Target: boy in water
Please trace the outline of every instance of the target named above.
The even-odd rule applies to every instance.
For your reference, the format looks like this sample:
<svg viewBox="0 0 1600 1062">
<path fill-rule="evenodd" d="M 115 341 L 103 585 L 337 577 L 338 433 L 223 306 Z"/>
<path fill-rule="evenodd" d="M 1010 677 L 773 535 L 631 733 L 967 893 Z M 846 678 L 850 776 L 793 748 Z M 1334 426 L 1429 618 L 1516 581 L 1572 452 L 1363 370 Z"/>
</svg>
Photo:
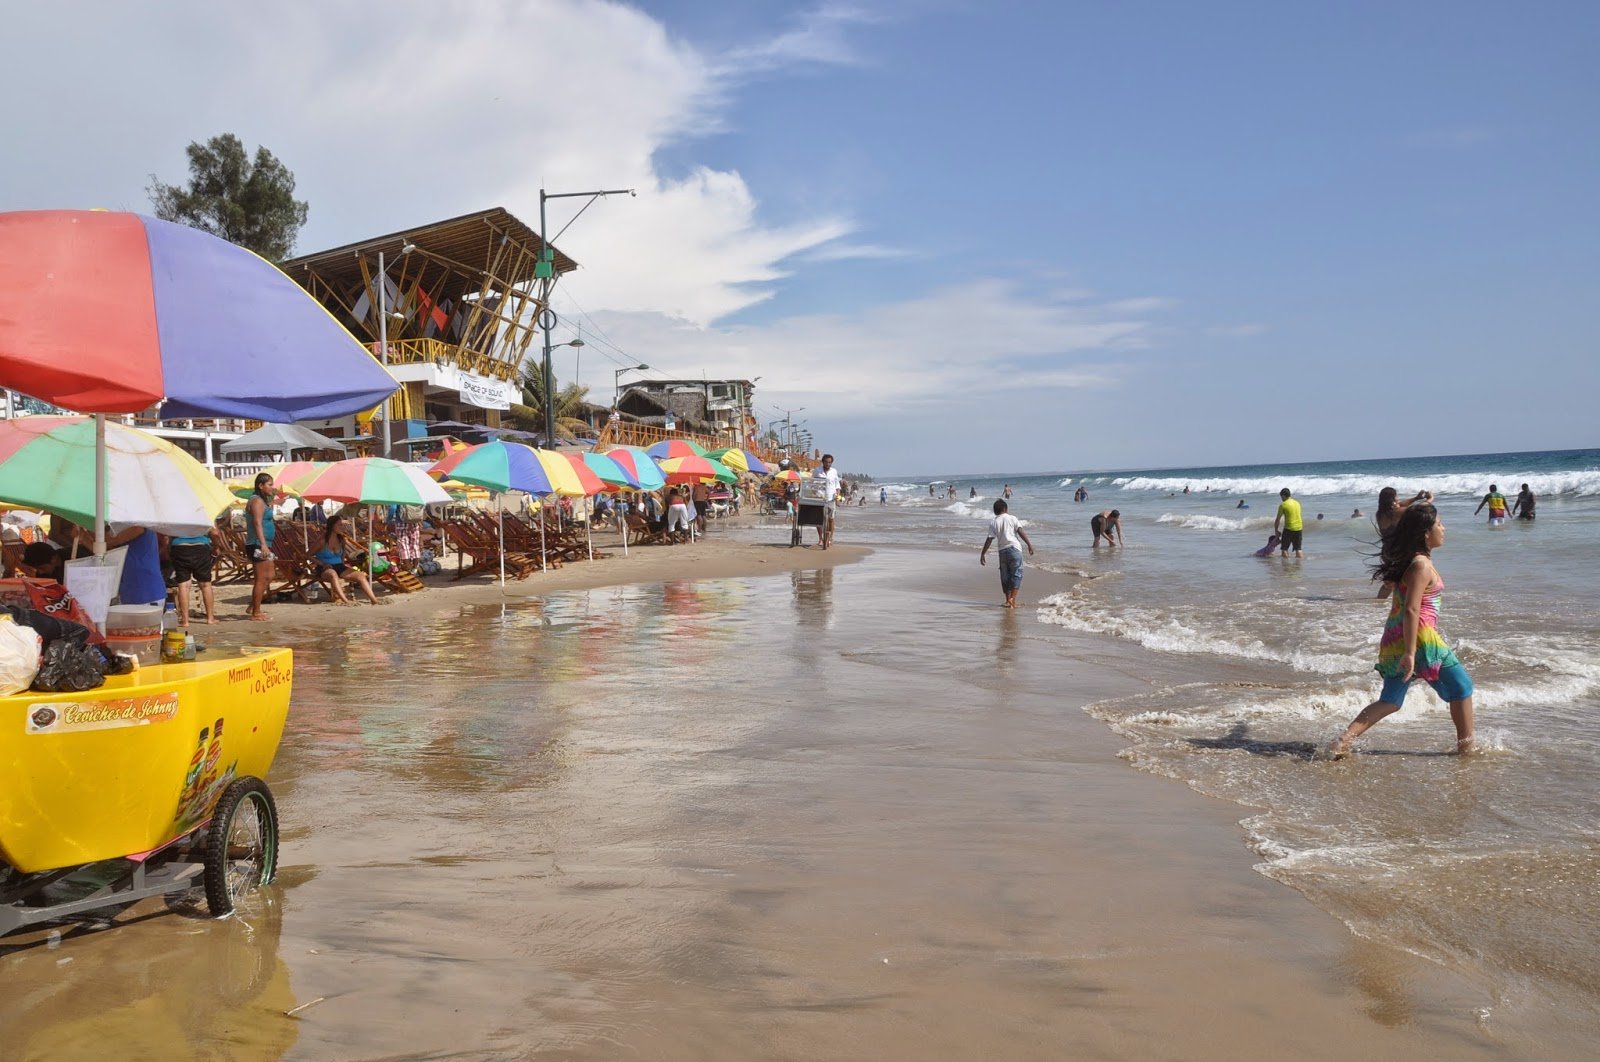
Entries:
<svg viewBox="0 0 1600 1062">
<path fill-rule="evenodd" d="M 1506 521 L 1508 507 L 1505 497 L 1499 492 L 1496 484 L 1491 483 L 1489 491 L 1481 500 L 1473 515 L 1477 515 L 1487 504 L 1489 510 L 1488 524 L 1492 527 L 1501 525 Z"/>
<path fill-rule="evenodd" d="M 1018 541 L 1027 546 L 1029 556 L 1035 552 L 1031 542 L 1015 517 L 1009 514 L 1007 504 L 1002 498 L 993 503 L 994 518 L 990 522 L 987 536 L 980 553 L 980 565 L 986 565 L 986 557 L 991 545 L 998 542 L 998 554 L 1001 582 L 1006 608 L 1015 608 L 1023 576 L 1023 558 Z"/>
</svg>

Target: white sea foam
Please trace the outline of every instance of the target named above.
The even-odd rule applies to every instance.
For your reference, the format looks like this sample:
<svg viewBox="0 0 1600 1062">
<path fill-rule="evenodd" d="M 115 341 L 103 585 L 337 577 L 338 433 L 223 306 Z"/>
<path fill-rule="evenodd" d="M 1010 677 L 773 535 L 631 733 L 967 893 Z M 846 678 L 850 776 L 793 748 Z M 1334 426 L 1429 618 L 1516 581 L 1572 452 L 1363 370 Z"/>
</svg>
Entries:
<svg viewBox="0 0 1600 1062">
<path fill-rule="evenodd" d="M 1174 524 L 1181 528 L 1188 529 L 1229 531 L 1271 527 L 1274 521 L 1272 517 L 1265 516 L 1232 518 L 1195 514 L 1180 514 L 1166 513 L 1157 518 L 1157 523 Z"/>
<path fill-rule="evenodd" d="M 1314 476 L 1179 478 L 1167 476 L 1126 476 L 1113 478 L 1110 485 L 1126 490 L 1178 493 L 1188 486 L 1191 498 L 1195 492 L 1228 495 L 1274 495 L 1286 486 L 1297 496 L 1346 495 L 1374 497 L 1385 486 L 1396 486 L 1403 496 L 1423 488 L 1439 495 L 1481 496 L 1492 481 L 1511 498 L 1525 481 L 1538 496 L 1560 495 L 1600 496 L 1600 468 L 1546 473 L 1519 472 L 1515 471 L 1396 474 L 1355 473 Z"/>
<path fill-rule="evenodd" d="M 1075 590 L 1049 596 L 1040 603 L 1038 620 L 1082 632 L 1107 634 L 1132 641 L 1154 651 L 1178 654 L 1203 654 L 1282 663 L 1296 670 L 1325 674 L 1349 673 L 1362 667 L 1365 657 L 1347 653 L 1321 653 L 1294 647 L 1269 645 L 1256 638 L 1230 637 L 1227 633 L 1197 629 L 1189 619 L 1142 608 L 1124 606 L 1113 609 L 1088 601 Z"/>
</svg>

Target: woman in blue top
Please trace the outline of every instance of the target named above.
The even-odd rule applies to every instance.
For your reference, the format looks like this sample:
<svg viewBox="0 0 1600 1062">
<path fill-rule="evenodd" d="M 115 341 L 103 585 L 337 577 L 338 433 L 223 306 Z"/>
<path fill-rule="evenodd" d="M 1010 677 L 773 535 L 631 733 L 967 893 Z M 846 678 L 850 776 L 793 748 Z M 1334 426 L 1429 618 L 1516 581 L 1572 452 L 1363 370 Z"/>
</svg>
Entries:
<svg viewBox="0 0 1600 1062">
<path fill-rule="evenodd" d="M 334 515 L 327 520 L 323 543 L 314 556 L 319 566 L 318 577 L 326 585 L 337 603 L 348 605 L 355 604 L 342 588 L 345 581 L 353 582 L 360 588 L 369 602 L 376 605 L 382 603 L 374 594 L 366 572 L 362 567 L 349 565 L 345 559 L 349 545 L 343 527 L 343 515 Z"/>
<path fill-rule="evenodd" d="M 262 605 L 274 574 L 274 555 L 271 549 L 275 538 L 274 500 L 277 494 L 272 475 L 263 471 L 255 477 L 255 488 L 246 508 L 246 551 L 254 570 L 254 580 L 248 617 L 252 620 L 263 622 L 266 618 Z"/>
</svg>

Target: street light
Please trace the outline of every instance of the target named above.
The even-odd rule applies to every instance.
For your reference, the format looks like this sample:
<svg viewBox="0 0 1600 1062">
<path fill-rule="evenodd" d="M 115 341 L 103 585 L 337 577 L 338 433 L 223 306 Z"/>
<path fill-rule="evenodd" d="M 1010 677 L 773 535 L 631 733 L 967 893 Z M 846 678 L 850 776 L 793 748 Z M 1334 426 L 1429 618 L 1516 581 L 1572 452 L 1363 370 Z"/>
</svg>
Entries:
<svg viewBox="0 0 1600 1062">
<path fill-rule="evenodd" d="M 648 365 L 642 363 L 636 366 L 623 367 L 614 371 L 614 391 L 613 408 L 617 406 L 620 390 L 620 376 L 626 373 L 634 371 L 646 371 L 650 369 Z"/>
<path fill-rule="evenodd" d="M 386 302 L 386 264 L 383 250 L 379 250 L 377 279 L 378 295 L 378 308 L 381 361 L 387 373 L 389 362 L 389 352 L 387 340 L 387 326 L 390 315 Z M 385 398 L 380 405 L 383 423 L 382 452 L 386 458 L 390 455 L 390 447 L 389 398 Z M 410 242 L 405 242 L 400 250 L 401 255 L 408 255 L 416 250 L 416 245 Z M 398 320 L 404 320 L 404 315 L 397 312 L 392 315 Z"/>
<path fill-rule="evenodd" d="M 540 308 L 540 322 L 543 333 L 543 375 L 545 386 L 545 433 L 548 441 L 555 436 L 553 400 L 554 386 L 551 355 L 552 347 L 550 332 L 554 324 L 554 313 L 549 309 L 550 297 L 556 277 L 554 258 L 554 243 L 596 199 L 617 194 L 637 195 L 634 189 L 603 190 L 571 193 L 548 193 L 541 187 L 539 233 L 541 244 L 539 260 L 534 276 L 542 281 Z M 546 222 L 546 203 L 549 199 L 588 197 L 588 201 L 555 237 L 549 237 Z"/>
</svg>

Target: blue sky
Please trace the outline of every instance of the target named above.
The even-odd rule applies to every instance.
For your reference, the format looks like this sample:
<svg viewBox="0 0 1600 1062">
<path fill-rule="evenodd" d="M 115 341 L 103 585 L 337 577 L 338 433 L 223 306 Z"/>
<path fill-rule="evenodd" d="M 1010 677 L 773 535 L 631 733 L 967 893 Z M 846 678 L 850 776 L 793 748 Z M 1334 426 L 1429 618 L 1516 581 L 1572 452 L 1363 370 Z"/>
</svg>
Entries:
<svg viewBox="0 0 1600 1062">
<path fill-rule="evenodd" d="M 64 5 L 107 24 L 106 45 L 24 55 L 14 75 L 64 82 L 36 108 L 0 119 L 0 129 L 34 164 L 0 176 L 8 206 L 142 205 L 148 173 L 181 176 L 183 144 L 228 128 L 270 147 L 296 172 L 313 213 L 300 245 L 305 251 L 497 203 L 536 220 L 538 189 L 636 185 L 640 198 L 596 205 L 562 241 L 585 268 L 565 282 L 557 309 L 590 340 L 581 365 L 557 366 L 609 394 L 614 367 L 642 360 L 675 376 L 756 376 L 763 411 L 804 406 L 809 429 L 848 468 L 880 473 L 1060 470 L 1594 446 L 1600 162 L 1600 5 L 1573 3 L 1105 3 L 613 4 L 574 0 L 486 3 L 448 32 L 430 5 L 400 0 L 376 37 L 358 5 L 287 4 L 292 53 L 259 41 L 246 17 L 193 3 L 136 16 L 105 2 Z M 140 99 L 118 102 L 128 54 L 144 55 Z M 406 160 L 373 183 L 372 158 Z"/>
</svg>

